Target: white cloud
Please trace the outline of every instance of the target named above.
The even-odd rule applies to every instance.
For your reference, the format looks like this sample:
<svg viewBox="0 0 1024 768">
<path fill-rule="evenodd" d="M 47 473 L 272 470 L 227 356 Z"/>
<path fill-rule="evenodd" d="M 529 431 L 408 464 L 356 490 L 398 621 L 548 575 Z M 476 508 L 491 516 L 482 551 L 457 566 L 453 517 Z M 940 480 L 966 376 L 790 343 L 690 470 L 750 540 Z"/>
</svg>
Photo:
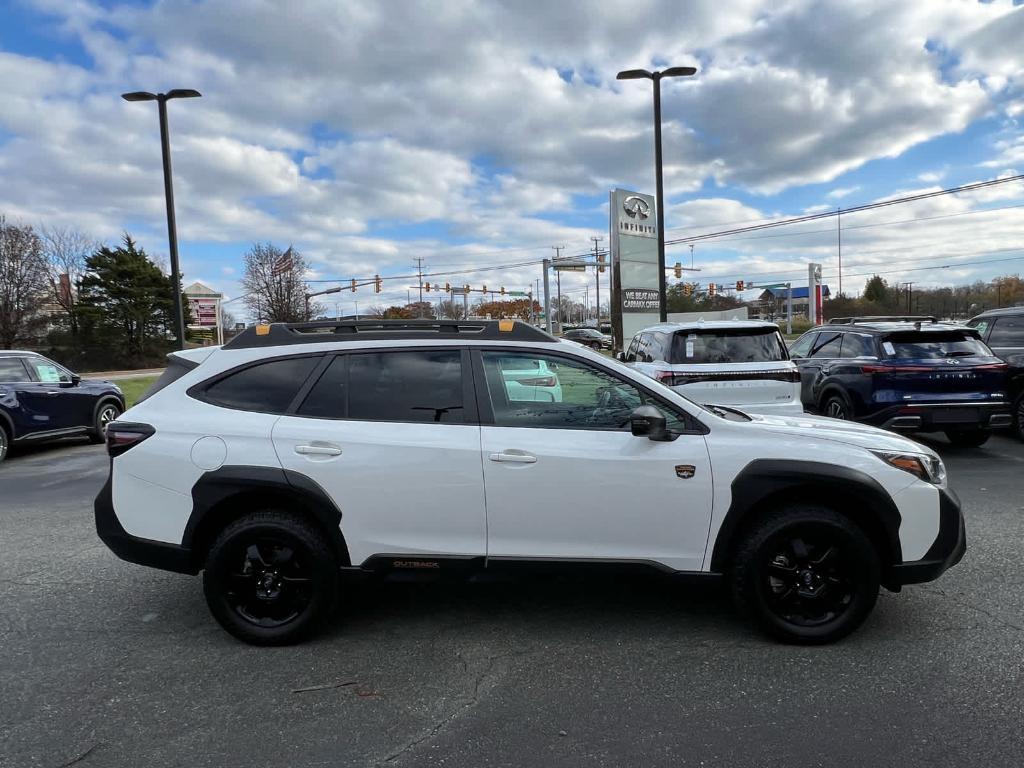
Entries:
<svg viewBox="0 0 1024 768">
<path fill-rule="evenodd" d="M 830 199 L 840 199 L 860 190 L 862 188 L 859 186 L 854 186 L 834 189 L 825 195 Z"/>
</svg>

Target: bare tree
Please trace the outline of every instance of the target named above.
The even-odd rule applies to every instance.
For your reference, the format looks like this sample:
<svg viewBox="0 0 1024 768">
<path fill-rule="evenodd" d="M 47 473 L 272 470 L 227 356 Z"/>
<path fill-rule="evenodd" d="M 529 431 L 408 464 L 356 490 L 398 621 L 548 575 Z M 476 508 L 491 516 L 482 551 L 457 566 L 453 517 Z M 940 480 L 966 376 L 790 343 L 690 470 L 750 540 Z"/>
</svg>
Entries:
<svg viewBox="0 0 1024 768">
<path fill-rule="evenodd" d="M 11 348 L 16 341 L 45 323 L 45 315 L 41 312 L 48 298 L 48 274 L 41 239 L 31 226 L 7 224 L 5 217 L 0 216 L 0 348 Z"/>
<path fill-rule="evenodd" d="M 55 228 L 43 227 L 41 233 L 44 255 L 47 260 L 52 300 L 63 309 L 67 316 L 70 331 L 74 335 L 78 335 L 79 319 L 76 311 L 79 282 L 85 271 L 85 259 L 100 247 L 100 243 L 82 231 L 69 228 Z"/>
<path fill-rule="evenodd" d="M 255 243 L 244 256 L 244 273 L 241 283 L 246 295 L 244 301 L 252 316 L 259 322 L 296 322 L 307 321 L 323 310 L 319 304 L 310 304 L 306 298 L 306 290 L 303 278 L 307 270 L 305 259 L 297 250 L 290 247 L 286 252 L 269 243 Z"/>
</svg>

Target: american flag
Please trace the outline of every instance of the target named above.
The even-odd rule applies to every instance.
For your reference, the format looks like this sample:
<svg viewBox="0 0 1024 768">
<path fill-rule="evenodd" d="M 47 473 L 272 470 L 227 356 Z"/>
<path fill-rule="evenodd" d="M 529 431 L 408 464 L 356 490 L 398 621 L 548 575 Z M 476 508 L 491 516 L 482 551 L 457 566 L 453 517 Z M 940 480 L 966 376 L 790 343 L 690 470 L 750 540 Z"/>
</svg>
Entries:
<svg viewBox="0 0 1024 768">
<path fill-rule="evenodd" d="M 272 276 L 276 277 L 287 273 L 291 271 L 293 267 L 292 247 L 291 246 L 272 264 Z"/>
</svg>

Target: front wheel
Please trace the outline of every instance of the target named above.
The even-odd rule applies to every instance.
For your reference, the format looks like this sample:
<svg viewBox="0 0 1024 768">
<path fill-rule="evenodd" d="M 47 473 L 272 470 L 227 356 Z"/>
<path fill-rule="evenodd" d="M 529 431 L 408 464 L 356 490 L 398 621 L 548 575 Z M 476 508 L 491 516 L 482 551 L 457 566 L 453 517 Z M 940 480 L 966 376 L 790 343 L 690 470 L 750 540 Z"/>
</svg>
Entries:
<svg viewBox="0 0 1024 768">
<path fill-rule="evenodd" d="M 1015 406 L 1014 413 L 1013 427 L 1014 433 L 1020 440 L 1024 441 L 1024 393 L 1018 399 Z"/>
<path fill-rule="evenodd" d="M 9 448 L 9 439 L 5 428 L 0 424 L 0 462 L 3 462 L 7 455 Z"/>
<path fill-rule="evenodd" d="M 93 429 L 90 433 L 90 440 L 94 443 L 102 443 L 105 439 L 107 425 L 118 418 L 122 412 L 120 408 L 117 404 L 110 402 L 105 402 L 97 410 L 94 422 Z"/>
<path fill-rule="evenodd" d="M 869 615 L 877 599 L 881 570 L 878 553 L 864 532 L 848 518 L 830 509 L 806 504 L 793 504 L 768 516 L 742 539 L 734 554 L 732 570 L 732 588 L 738 607 L 769 635 L 786 642 L 804 644 L 822 644 L 836 641 L 854 631 Z"/>
<path fill-rule="evenodd" d="M 245 642 L 256 645 L 286 645 L 305 639 L 331 615 L 337 599 L 339 574 L 336 556 L 320 531 L 300 516 L 285 511 L 267 510 L 246 515 L 227 526 L 216 539 L 208 554 L 203 579 L 205 597 L 211 613 L 226 631 Z"/>
<path fill-rule="evenodd" d="M 976 429 L 968 429 L 966 430 L 947 430 L 945 433 L 948 440 L 956 447 L 967 448 L 979 447 L 988 441 L 991 435 L 988 430 Z"/>
</svg>

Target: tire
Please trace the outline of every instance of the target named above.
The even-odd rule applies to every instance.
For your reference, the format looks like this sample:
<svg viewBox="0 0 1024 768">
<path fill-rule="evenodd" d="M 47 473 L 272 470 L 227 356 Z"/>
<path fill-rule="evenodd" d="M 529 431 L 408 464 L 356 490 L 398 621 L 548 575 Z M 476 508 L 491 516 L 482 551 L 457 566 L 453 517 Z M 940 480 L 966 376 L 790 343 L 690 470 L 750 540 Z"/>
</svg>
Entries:
<svg viewBox="0 0 1024 768">
<path fill-rule="evenodd" d="M 823 405 L 820 411 L 822 415 L 842 420 L 851 420 L 853 417 L 852 409 L 846 397 L 839 393 L 833 392 L 824 400 Z"/>
<path fill-rule="evenodd" d="M 1017 438 L 1024 441 L 1024 393 L 1015 402 L 1013 421 L 1013 431 Z"/>
<path fill-rule="evenodd" d="M 2 463 L 6 458 L 9 451 L 10 443 L 10 438 L 4 425 L 0 422 L 0 463 Z"/>
<path fill-rule="evenodd" d="M 270 646 L 293 644 L 310 636 L 333 612 L 338 597 L 339 569 L 335 554 L 320 531 L 300 516 L 284 511 L 266 510 L 249 514 L 231 523 L 218 535 L 207 555 L 203 580 L 204 592 L 209 609 L 220 625 L 236 638 L 253 645 Z"/>
<path fill-rule="evenodd" d="M 98 407 L 95 415 L 93 428 L 89 435 L 91 443 L 102 443 L 105 439 L 106 425 L 121 415 L 122 411 L 119 405 L 112 401 L 104 401 Z"/>
<path fill-rule="evenodd" d="M 826 644 L 843 638 L 859 627 L 870 613 L 877 599 L 881 575 L 880 556 L 863 530 L 846 517 L 828 508 L 809 504 L 791 504 L 768 516 L 741 539 L 734 553 L 731 572 L 732 591 L 738 608 L 764 632 L 780 641 L 797 644 Z"/>
<path fill-rule="evenodd" d="M 966 429 L 964 430 L 946 430 L 945 435 L 952 445 L 959 448 L 972 448 L 979 447 L 988 441 L 992 434 L 989 430 L 977 429 Z"/>
</svg>

